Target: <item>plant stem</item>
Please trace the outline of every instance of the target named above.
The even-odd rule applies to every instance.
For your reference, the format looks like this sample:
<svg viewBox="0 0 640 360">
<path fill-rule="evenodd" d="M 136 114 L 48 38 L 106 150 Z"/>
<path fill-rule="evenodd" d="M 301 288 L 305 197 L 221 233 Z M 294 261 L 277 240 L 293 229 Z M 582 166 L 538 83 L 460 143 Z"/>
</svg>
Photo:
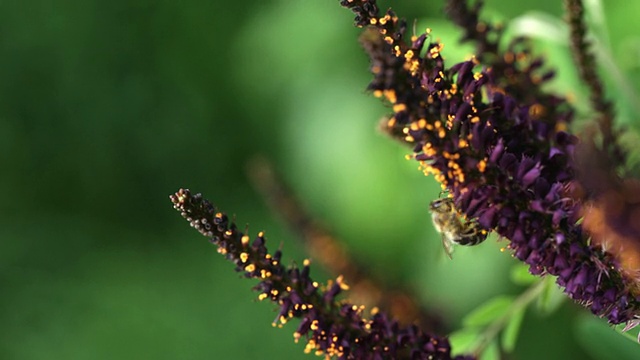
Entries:
<svg viewBox="0 0 640 360">
<path fill-rule="evenodd" d="M 508 310 L 503 316 L 496 320 L 487 327 L 480 336 L 477 344 L 471 349 L 471 353 L 478 357 L 486 348 L 506 325 L 514 313 L 519 310 L 525 308 L 534 300 L 538 297 L 547 284 L 548 281 L 553 281 L 553 277 L 547 277 L 532 285 L 516 299 L 512 303 Z"/>
</svg>

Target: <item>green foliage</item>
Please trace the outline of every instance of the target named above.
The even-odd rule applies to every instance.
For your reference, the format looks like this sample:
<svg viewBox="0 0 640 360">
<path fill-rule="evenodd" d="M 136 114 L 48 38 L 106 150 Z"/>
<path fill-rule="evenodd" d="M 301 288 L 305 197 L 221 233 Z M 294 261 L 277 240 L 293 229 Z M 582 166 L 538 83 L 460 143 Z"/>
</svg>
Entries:
<svg viewBox="0 0 640 360">
<path fill-rule="evenodd" d="M 501 358 L 500 347 L 497 341 L 492 341 L 487 348 L 482 354 L 479 358 L 481 360 L 500 360 Z"/>
<path fill-rule="evenodd" d="M 0 2 L 0 160 L 3 200 L 0 205 L 1 330 L 0 359 L 202 359 L 311 358 L 291 341 L 295 324 L 272 330 L 273 306 L 255 301 L 252 284 L 240 279 L 224 259 L 168 207 L 167 196 L 181 186 L 201 189 L 255 232 L 266 229 L 270 248 L 284 247 L 287 262 L 307 257 L 245 180 L 245 162 L 258 152 L 272 159 L 313 213 L 343 239 L 371 271 L 414 284 L 422 300 L 442 310 L 442 317 L 455 322 L 479 304 L 509 290 L 508 272 L 513 260 L 491 240 L 475 248 L 458 250 L 452 262 L 431 261 L 442 251 L 437 234 L 430 227 L 426 204 L 438 194 L 437 185 L 402 157 L 408 151 L 375 132 L 377 121 L 387 110 L 365 92 L 368 78 L 366 57 L 358 45 L 351 14 L 334 1 L 309 2 L 273 1 L 220 2 L 189 0 L 180 2 L 124 1 L 54 2 L 37 0 Z M 613 99 L 621 98 L 640 81 L 637 21 L 639 2 L 603 2 L 613 54 L 629 84 L 609 87 Z M 505 351 L 517 342 L 513 358 L 530 359 L 533 353 L 518 349 L 539 349 L 538 338 L 552 329 L 567 329 L 566 316 L 552 316 L 526 329 L 531 336 L 521 336 L 523 307 L 512 312 L 501 337 Z M 434 38 L 443 39 L 448 62 L 469 56 L 469 47 L 457 45 L 458 30 L 441 17 L 442 3 L 427 7 L 421 0 L 418 28 L 431 27 Z M 466 321 L 474 326 L 451 334 L 457 354 L 514 303 L 504 298 L 491 301 Z M 534 8 L 548 10 L 558 7 L 557 0 L 542 0 L 535 3 L 488 0 L 489 11 L 507 20 Z M 611 337 L 580 333 L 587 349 L 603 359 L 593 346 L 618 347 L 619 335 L 609 330 Z M 558 47 L 542 45 L 560 74 L 570 74 L 574 67 Z M 540 301 L 545 309 L 557 309 L 564 296 L 551 283 Z M 580 347 L 572 346 L 571 331 L 557 333 L 558 348 L 567 347 L 578 358 L 588 358 Z M 557 91 L 578 91 L 581 87 L 570 75 L 560 75 Z M 632 98 L 620 109 L 628 125 L 638 127 Z M 533 280 L 517 269 L 511 275 L 521 285 Z"/>
<path fill-rule="evenodd" d="M 626 336 L 622 336 L 603 321 L 588 315 L 585 315 L 578 318 L 574 326 L 576 339 L 588 352 L 598 359 L 607 359 L 626 360 L 637 359 L 640 352 L 640 345 L 636 339 L 628 340 Z"/>
<path fill-rule="evenodd" d="M 477 328 L 463 328 L 450 334 L 449 339 L 453 349 L 456 350 L 453 352 L 460 354 L 469 353 L 477 343 L 479 338 L 482 333 L 481 329 Z"/>
<path fill-rule="evenodd" d="M 513 352 L 516 344 L 522 323 L 526 310 L 527 309 L 523 307 L 515 310 L 511 315 L 509 319 L 506 327 L 502 334 L 502 341 L 501 343 L 504 350 L 509 353 Z"/>
<path fill-rule="evenodd" d="M 517 263 L 511 268 L 510 277 L 511 281 L 515 284 L 523 286 L 528 286 L 538 281 L 539 281 L 539 277 L 533 276 L 529 271 L 529 266 L 523 263 Z"/>
<path fill-rule="evenodd" d="M 538 310 L 544 315 L 549 315 L 553 313 L 560 308 L 560 307 L 567 299 L 566 295 L 563 292 L 555 283 L 554 279 L 552 277 L 548 277 L 543 280 L 544 284 L 542 292 L 538 298 L 536 305 Z"/>
<path fill-rule="evenodd" d="M 502 318 L 509 313 L 510 307 L 514 303 L 514 298 L 509 296 L 498 296 L 481 305 L 463 318 L 463 325 L 466 327 L 475 327 L 487 325 Z"/>
</svg>

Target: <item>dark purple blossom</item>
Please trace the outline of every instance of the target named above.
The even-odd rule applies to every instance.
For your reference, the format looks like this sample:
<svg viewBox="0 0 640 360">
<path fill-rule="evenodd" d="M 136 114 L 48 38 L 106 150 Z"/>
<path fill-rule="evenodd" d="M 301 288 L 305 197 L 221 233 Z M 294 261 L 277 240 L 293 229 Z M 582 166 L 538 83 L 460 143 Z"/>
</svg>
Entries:
<svg viewBox="0 0 640 360">
<path fill-rule="evenodd" d="M 294 336 L 296 340 L 303 339 L 307 341 L 306 352 L 346 359 L 473 359 L 465 356 L 452 357 L 450 345 L 446 338 L 428 334 L 415 326 L 402 327 L 383 313 L 372 309 L 370 317 L 365 317 L 364 308 L 339 299 L 339 295 L 348 288 L 341 276 L 324 287 L 311 279 L 308 261 L 301 268 L 294 266 L 287 268 L 281 264 L 281 251 L 270 254 L 265 245 L 266 241 L 261 231 L 252 241 L 249 236 L 238 230 L 233 222 L 199 194 L 194 195 L 188 190 L 182 189 L 170 197 L 175 209 L 197 230 L 219 248 L 217 250 L 236 265 L 236 271 L 241 272 L 248 278 L 258 279 L 259 283 L 255 287 L 261 300 L 268 299 L 278 304 L 280 309 L 274 323 L 280 325 L 287 323 L 291 318 L 299 318 L 300 322 Z"/>
<path fill-rule="evenodd" d="M 406 23 L 390 11 L 379 17 L 374 0 L 343 0 L 341 4 L 356 12 L 356 26 L 367 26 L 362 42 L 371 59 L 371 68 L 374 78 L 369 87 L 375 96 L 382 97 L 394 107 L 386 125 L 388 133 L 412 146 L 415 159 L 421 163 L 425 174 L 431 174 L 452 194 L 458 209 L 477 221 L 486 230 L 495 232 L 507 239 L 515 257 L 528 264 L 533 274 L 554 276 L 570 297 L 613 324 L 629 321 L 637 316 L 640 302 L 633 278 L 621 269 L 617 255 L 590 241 L 590 236 L 578 220 L 584 215 L 585 203 L 576 195 L 578 167 L 575 160 L 578 138 L 566 131 L 573 118 L 573 109 L 564 98 L 543 92 L 540 86 L 554 76 L 543 68 L 543 60 L 532 55 L 525 39 L 515 39 L 503 50 L 499 50 L 500 30 L 479 20 L 480 1 L 471 9 L 464 0 L 450 0 L 446 12 L 464 31 L 464 39 L 477 45 L 476 57 L 448 68 L 440 54 L 443 45 L 426 41 L 428 34 L 405 39 Z"/>
</svg>

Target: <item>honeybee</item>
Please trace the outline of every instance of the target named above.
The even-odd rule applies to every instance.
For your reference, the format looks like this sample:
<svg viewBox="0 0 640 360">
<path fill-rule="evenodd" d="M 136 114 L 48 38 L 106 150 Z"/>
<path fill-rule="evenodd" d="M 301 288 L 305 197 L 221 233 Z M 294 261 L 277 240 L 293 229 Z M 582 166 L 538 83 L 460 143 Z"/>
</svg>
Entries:
<svg viewBox="0 0 640 360">
<path fill-rule="evenodd" d="M 434 200 L 430 204 L 430 209 L 432 216 L 432 220 L 437 231 L 441 234 L 443 246 L 448 257 L 452 259 L 452 254 L 455 244 L 470 246 L 479 244 L 486 240 L 487 232 L 479 227 L 475 221 L 470 221 L 463 218 L 456 209 L 452 198 L 443 198 Z"/>
</svg>

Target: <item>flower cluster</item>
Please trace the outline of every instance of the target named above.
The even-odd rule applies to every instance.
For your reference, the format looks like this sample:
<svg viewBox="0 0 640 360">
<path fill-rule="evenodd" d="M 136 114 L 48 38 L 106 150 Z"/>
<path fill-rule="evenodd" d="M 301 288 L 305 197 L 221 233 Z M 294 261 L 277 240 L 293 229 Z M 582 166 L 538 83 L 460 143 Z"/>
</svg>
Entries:
<svg viewBox="0 0 640 360">
<path fill-rule="evenodd" d="M 441 55 L 442 44 L 428 42 L 428 33 L 405 40 L 406 23 L 390 11 L 380 16 L 374 0 L 342 0 L 341 4 L 356 13 L 356 26 L 367 27 L 362 42 L 371 59 L 371 68 L 374 78 L 369 87 L 375 96 L 382 97 L 393 105 L 393 114 L 386 123 L 388 133 L 413 146 L 413 158 L 419 161 L 427 174 L 432 174 L 452 195 L 459 210 L 478 222 L 486 231 L 492 231 L 509 240 L 513 255 L 529 265 L 531 274 L 552 274 L 570 297 L 613 324 L 625 322 L 635 318 L 640 308 L 640 295 L 630 284 L 633 280 L 620 271 L 619 260 L 615 255 L 590 242 L 590 236 L 580 223 L 584 204 L 575 194 L 577 170 L 575 155 L 578 138 L 565 131 L 573 118 L 573 110 L 564 98 L 542 92 L 541 85 L 553 77 L 553 72 L 544 72 L 542 59 L 533 57 L 525 40 L 516 38 L 503 50 L 499 50 L 500 29 L 479 20 L 480 5 L 470 8 L 465 0 L 449 0 L 447 10 L 449 16 L 465 31 L 464 40 L 476 42 L 477 52 L 473 59 L 447 67 Z"/>
<path fill-rule="evenodd" d="M 307 260 L 301 269 L 294 266 L 287 268 L 281 264 L 281 252 L 269 253 L 265 245 L 264 233 L 260 232 L 252 241 L 248 235 L 239 231 L 234 223 L 199 194 L 194 195 L 188 190 L 182 189 L 170 197 L 175 209 L 196 229 L 218 247 L 218 251 L 236 264 L 236 269 L 247 277 L 260 280 L 255 289 L 260 292 L 259 300 L 269 299 L 281 307 L 274 324 L 284 324 L 292 318 L 300 318 L 300 323 L 294 335 L 295 339 L 306 338 L 307 342 L 306 352 L 314 352 L 319 355 L 334 356 L 341 359 L 473 359 L 462 356 L 452 357 L 448 339 L 427 334 L 415 326 L 402 327 L 382 313 L 372 310 L 370 319 L 363 316 L 364 308 L 337 299 L 338 295 L 349 287 L 339 277 L 324 287 L 311 279 Z"/>
</svg>

